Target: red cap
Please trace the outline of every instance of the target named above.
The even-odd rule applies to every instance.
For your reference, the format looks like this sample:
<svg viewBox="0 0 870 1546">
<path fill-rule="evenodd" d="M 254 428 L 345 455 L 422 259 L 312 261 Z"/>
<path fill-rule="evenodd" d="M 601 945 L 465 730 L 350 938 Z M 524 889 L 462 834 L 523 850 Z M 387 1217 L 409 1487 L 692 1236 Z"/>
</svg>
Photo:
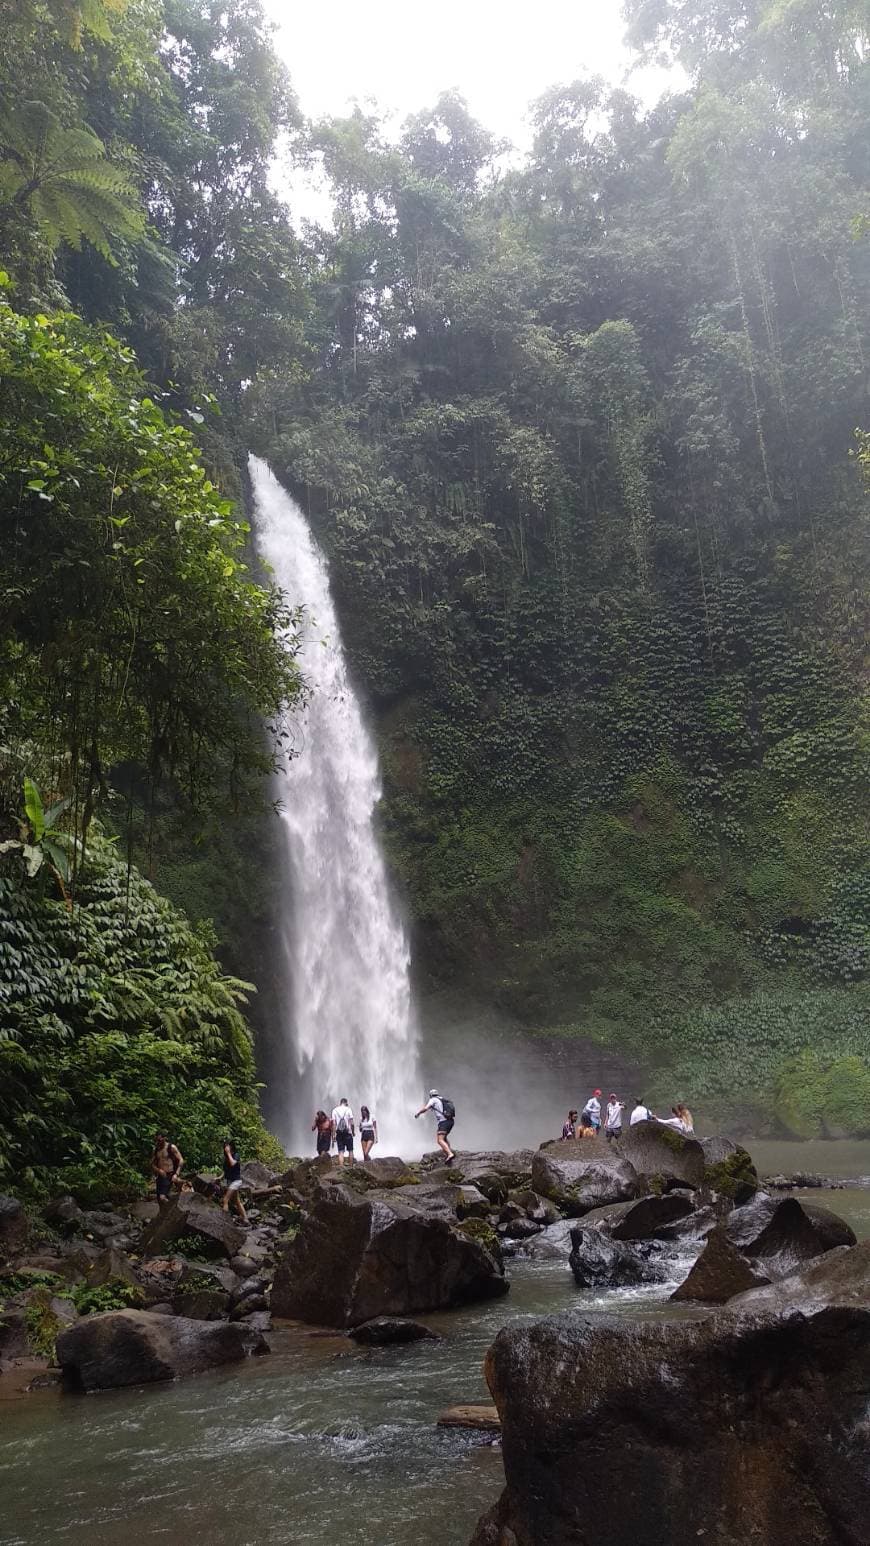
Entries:
<svg viewBox="0 0 870 1546">
<path fill-rule="evenodd" d="M 600 1097 L 602 1093 L 600 1089 L 596 1088 L 593 1093 L 595 1097 Z"/>
</svg>

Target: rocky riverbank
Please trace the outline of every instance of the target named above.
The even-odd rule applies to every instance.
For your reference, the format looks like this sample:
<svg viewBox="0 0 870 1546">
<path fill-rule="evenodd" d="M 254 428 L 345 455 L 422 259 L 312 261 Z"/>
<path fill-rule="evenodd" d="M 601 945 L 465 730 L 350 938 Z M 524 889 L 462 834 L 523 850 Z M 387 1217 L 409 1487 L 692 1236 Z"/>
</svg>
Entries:
<svg viewBox="0 0 870 1546">
<path fill-rule="evenodd" d="M 549 1143 L 536 1151 L 460 1153 L 452 1169 L 433 1155 L 414 1165 L 388 1158 L 340 1170 L 331 1159 L 295 1161 L 280 1175 L 257 1163 L 245 1166 L 251 1226 L 243 1230 L 211 1197 L 211 1177 L 200 1176 L 161 1210 L 149 1199 L 123 1207 L 84 1208 L 71 1196 L 55 1198 L 38 1217 L 12 1199 L 0 1200 L 0 1366 L 15 1373 L 23 1386 L 55 1378 L 87 1390 L 173 1378 L 268 1351 L 273 1316 L 338 1328 L 376 1346 L 413 1339 L 408 1317 L 506 1294 L 505 1258 L 560 1259 L 581 1289 L 686 1280 L 677 1295 L 710 1304 L 776 1281 L 814 1258 L 855 1242 L 850 1230 L 826 1209 L 761 1192 L 749 1153 L 727 1139 L 691 1140 L 655 1124 L 646 1124 L 610 1147 L 603 1140 Z"/>
</svg>

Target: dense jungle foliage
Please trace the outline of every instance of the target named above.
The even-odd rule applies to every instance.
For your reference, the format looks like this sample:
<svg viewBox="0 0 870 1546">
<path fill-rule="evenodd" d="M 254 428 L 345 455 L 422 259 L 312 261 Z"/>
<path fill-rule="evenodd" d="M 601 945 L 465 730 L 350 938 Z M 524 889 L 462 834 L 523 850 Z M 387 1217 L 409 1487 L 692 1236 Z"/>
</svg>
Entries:
<svg viewBox="0 0 870 1546">
<path fill-rule="evenodd" d="M 501 1005 L 533 1030 L 589 1033 L 635 1053 L 664 1093 L 799 1133 L 870 1130 L 866 471 L 868 304 L 870 300 L 870 5 L 864 0 L 627 0 L 625 25 L 638 55 L 674 57 L 689 84 L 650 109 L 592 79 L 555 87 L 533 107 L 534 143 L 524 161 L 508 155 L 449 92 L 390 139 L 375 112 L 304 124 L 256 0 L 0 0 L 0 262 L 10 277 L 0 318 L 0 448 L 2 796 L 8 840 L 39 848 L 18 807 L 25 774 L 63 811 L 70 879 L 46 859 L 39 906 L 64 908 L 61 889 L 83 896 L 95 814 L 192 918 L 215 918 L 230 969 L 267 987 L 268 876 L 262 849 L 271 747 L 258 730 L 298 688 L 275 640 L 295 601 L 255 589 L 244 565 L 245 526 L 217 492 L 238 496 L 244 447 L 263 453 L 306 505 L 327 548 L 352 660 L 373 707 L 385 767 L 384 836 L 412 918 L 420 988 L 450 983 Z M 333 191 L 333 225 L 295 227 L 268 174 L 276 156 L 322 169 Z M 5 885 L 26 901 L 28 858 L 19 846 L 0 860 Z M 23 1044 L 16 1024 L 0 1052 Z"/>
</svg>

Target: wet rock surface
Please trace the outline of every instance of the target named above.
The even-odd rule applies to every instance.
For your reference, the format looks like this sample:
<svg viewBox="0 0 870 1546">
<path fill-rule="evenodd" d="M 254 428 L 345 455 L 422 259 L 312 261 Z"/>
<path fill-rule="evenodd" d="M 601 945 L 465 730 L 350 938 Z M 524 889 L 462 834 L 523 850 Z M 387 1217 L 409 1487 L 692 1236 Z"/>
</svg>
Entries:
<svg viewBox="0 0 870 1546">
<path fill-rule="evenodd" d="M 618 1498 L 606 1521 L 609 1546 L 664 1542 L 671 1546 L 743 1546 L 868 1546 L 870 1470 L 866 1406 L 870 1375 L 870 1246 L 835 1249 L 793 1277 L 751 1292 L 703 1322 L 639 1321 L 569 1313 L 500 1333 L 487 1356 L 486 1374 L 502 1423 L 506 1487 L 499 1503 L 481 1520 L 472 1542 L 478 1546 L 590 1546 L 601 1538 L 601 1499 Z"/>
<path fill-rule="evenodd" d="M 631 1164 L 603 1140 L 560 1142 L 536 1153 L 532 1162 L 532 1186 L 536 1192 L 554 1202 L 561 1211 L 569 1216 L 578 1217 L 604 1205 L 634 1199 L 638 1194 L 638 1174 Z"/>
<path fill-rule="evenodd" d="M 273 1314 L 304 1320 L 314 1324 L 350 1327 L 383 1315 L 405 1315 L 463 1304 L 505 1293 L 508 1287 L 499 1258 L 478 1240 L 440 1217 L 425 1216 L 397 1201 L 356 1194 L 342 1186 L 326 1186 L 277 1267 L 272 1292 Z"/>
<path fill-rule="evenodd" d="M 419 1322 L 403 1318 L 382 1316 L 361 1324 L 351 1329 L 348 1334 L 352 1339 L 362 1345 L 371 1346 L 381 1346 L 405 1344 L 423 1340 L 439 1340 L 435 1333 Z"/>
<path fill-rule="evenodd" d="M 125 1310 L 83 1317 L 57 1337 L 57 1359 L 69 1384 L 90 1391 L 174 1379 L 267 1351 L 268 1345 L 256 1329 L 224 1322 L 214 1324 L 178 1316 L 155 1315 L 143 1311 Z"/>
<path fill-rule="evenodd" d="M 655 1242 L 622 1243 L 600 1229 L 575 1227 L 571 1232 L 572 1247 L 569 1262 L 576 1284 L 582 1288 L 615 1288 L 664 1281 L 668 1273 L 668 1264 L 663 1255 L 663 1248 Z"/>
<path fill-rule="evenodd" d="M 193 1235 L 232 1258 L 245 1246 L 246 1234 L 219 1205 L 192 1191 L 179 1194 L 162 1207 L 158 1216 L 146 1229 L 140 1246 L 144 1255 L 163 1255 L 176 1239 L 185 1235 Z"/>
<path fill-rule="evenodd" d="M 747 1259 L 729 1239 L 725 1229 L 719 1226 L 712 1230 L 700 1255 L 685 1280 L 670 1296 L 673 1301 L 692 1301 L 720 1305 L 725 1303 L 735 1295 L 769 1282 L 770 1278 L 751 1266 Z"/>
</svg>

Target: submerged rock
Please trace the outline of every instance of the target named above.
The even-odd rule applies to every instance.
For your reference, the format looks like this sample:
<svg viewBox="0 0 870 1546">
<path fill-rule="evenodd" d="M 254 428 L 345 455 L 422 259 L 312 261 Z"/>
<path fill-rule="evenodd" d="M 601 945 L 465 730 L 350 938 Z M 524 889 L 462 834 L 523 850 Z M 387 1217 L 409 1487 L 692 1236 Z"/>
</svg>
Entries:
<svg viewBox="0 0 870 1546">
<path fill-rule="evenodd" d="M 709 1546 L 867 1546 L 870 1511 L 870 1446 L 865 1418 L 870 1372 L 870 1245 L 835 1252 L 813 1264 L 797 1279 L 758 1289 L 704 1322 L 623 1319 L 570 1313 L 500 1332 L 486 1359 L 486 1375 L 501 1418 L 506 1487 L 499 1504 L 479 1524 L 472 1546 L 590 1546 L 601 1538 L 602 1500 L 616 1500 L 606 1517 L 607 1546 L 696 1546 L 700 1538 Z"/>
<path fill-rule="evenodd" d="M 276 1269 L 271 1301 L 273 1314 L 318 1324 L 350 1327 L 383 1315 L 402 1315 L 455 1306 L 504 1294 L 508 1288 L 500 1261 L 471 1231 L 473 1220 L 459 1230 L 441 1218 L 426 1217 L 398 1201 L 362 1196 L 340 1186 L 326 1186 Z"/>
<path fill-rule="evenodd" d="M 557 1144 L 535 1153 L 532 1163 L 532 1184 L 535 1191 L 554 1202 L 566 1215 L 578 1217 L 606 1204 L 620 1202 L 635 1198 L 638 1193 L 638 1177 L 633 1165 L 606 1144 L 596 1141 L 582 1144 L 575 1143 Z"/>
<path fill-rule="evenodd" d="M 703 1250 L 685 1280 L 670 1296 L 673 1301 L 694 1301 L 712 1304 L 724 1304 L 734 1296 L 752 1288 L 767 1284 L 771 1279 L 752 1268 L 748 1260 L 729 1240 L 724 1228 L 720 1226 L 710 1232 Z"/>
<path fill-rule="evenodd" d="M 269 1350 L 257 1329 L 223 1321 L 215 1323 L 141 1311 L 126 1310 L 84 1317 L 57 1338 L 57 1358 L 68 1382 L 88 1391 L 173 1379 Z"/>
<path fill-rule="evenodd" d="M 381 1346 L 403 1344 L 424 1340 L 440 1340 L 434 1332 L 419 1322 L 405 1318 L 381 1316 L 352 1328 L 347 1335 L 362 1345 Z"/>
</svg>

